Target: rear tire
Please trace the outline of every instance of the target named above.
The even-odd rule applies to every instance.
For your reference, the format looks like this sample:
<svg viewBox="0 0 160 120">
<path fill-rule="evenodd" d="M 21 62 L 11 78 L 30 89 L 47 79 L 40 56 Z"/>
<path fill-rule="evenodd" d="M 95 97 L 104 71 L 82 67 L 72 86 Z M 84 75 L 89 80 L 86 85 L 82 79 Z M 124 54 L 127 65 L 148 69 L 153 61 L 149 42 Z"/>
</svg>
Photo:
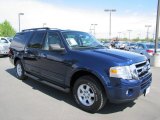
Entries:
<svg viewBox="0 0 160 120">
<path fill-rule="evenodd" d="M 25 73 L 25 72 L 22 64 L 20 60 L 19 59 L 16 63 L 16 74 L 18 79 L 23 80 L 27 79 L 27 75 L 26 77 L 24 73 Z"/>
<path fill-rule="evenodd" d="M 102 109 L 106 102 L 106 95 L 105 95 L 101 85 L 97 81 L 97 79 L 91 76 L 83 76 L 76 80 L 76 81 L 73 88 L 73 95 L 76 102 L 81 109 L 88 112 L 93 113 L 97 112 L 98 110 Z"/>
</svg>

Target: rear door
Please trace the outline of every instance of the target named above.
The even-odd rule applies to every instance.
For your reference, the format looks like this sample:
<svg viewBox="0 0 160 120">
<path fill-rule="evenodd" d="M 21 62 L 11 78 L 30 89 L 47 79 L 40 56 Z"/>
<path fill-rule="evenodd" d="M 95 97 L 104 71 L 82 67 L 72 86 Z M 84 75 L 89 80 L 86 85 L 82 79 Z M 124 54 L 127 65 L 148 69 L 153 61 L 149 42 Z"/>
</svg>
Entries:
<svg viewBox="0 0 160 120">
<path fill-rule="evenodd" d="M 28 43 L 24 51 L 24 60 L 26 71 L 30 72 L 31 73 L 36 75 L 40 75 L 40 67 L 39 67 L 41 63 L 40 62 L 40 53 L 42 49 L 43 40 L 45 36 L 45 33 L 47 32 L 43 31 L 36 31 L 33 35 L 29 42 Z"/>
</svg>

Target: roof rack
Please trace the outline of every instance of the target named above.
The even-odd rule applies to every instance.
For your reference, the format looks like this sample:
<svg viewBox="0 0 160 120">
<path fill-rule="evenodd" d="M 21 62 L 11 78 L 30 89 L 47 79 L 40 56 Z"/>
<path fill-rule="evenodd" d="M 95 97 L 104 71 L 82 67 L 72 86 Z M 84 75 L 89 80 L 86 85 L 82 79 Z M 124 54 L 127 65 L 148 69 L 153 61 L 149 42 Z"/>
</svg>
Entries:
<svg viewBox="0 0 160 120">
<path fill-rule="evenodd" d="M 35 28 L 22 30 L 22 32 L 31 31 L 39 30 L 43 30 L 50 29 L 48 27 L 44 27 L 42 28 Z"/>
<path fill-rule="evenodd" d="M 22 30 L 22 32 L 30 31 L 43 30 L 47 30 L 52 29 L 61 30 L 57 28 L 55 28 L 43 27 L 41 28 L 35 28 Z"/>
</svg>

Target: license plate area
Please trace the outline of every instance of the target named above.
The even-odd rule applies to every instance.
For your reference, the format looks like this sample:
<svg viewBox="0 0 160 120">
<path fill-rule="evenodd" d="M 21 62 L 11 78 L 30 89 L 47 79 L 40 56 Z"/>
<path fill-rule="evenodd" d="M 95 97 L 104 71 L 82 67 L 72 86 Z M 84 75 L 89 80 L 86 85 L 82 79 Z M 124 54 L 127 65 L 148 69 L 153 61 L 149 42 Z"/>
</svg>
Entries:
<svg viewBox="0 0 160 120">
<path fill-rule="evenodd" d="M 144 95 L 144 96 L 148 95 L 148 94 L 150 91 L 150 86 L 145 90 Z"/>
</svg>

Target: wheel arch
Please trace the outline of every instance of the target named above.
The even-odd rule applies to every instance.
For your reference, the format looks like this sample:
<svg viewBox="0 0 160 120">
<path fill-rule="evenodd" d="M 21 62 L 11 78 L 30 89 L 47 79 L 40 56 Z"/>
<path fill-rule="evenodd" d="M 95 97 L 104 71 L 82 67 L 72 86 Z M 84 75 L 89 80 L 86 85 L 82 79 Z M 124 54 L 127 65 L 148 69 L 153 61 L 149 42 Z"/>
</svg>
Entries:
<svg viewBox="0 0 160 120">
<path fill-rule="evenodd" d="M 102 89 L 105 93 L 106 94 L 104 86 L 104 83 L 102 82 L 102 78 L 95 73 L 92 72 L 88 70 L 87 70 L 82 69 L 78 70 L 72 74 L 71 78 L 70 76 L 70 81 L 69 85 L 72 91 L 73 86 L 77 79 L 83 76 L 88 76 L 86 75 L 94 77 L 97 82 L 101 85 Z"/>
</svg>

